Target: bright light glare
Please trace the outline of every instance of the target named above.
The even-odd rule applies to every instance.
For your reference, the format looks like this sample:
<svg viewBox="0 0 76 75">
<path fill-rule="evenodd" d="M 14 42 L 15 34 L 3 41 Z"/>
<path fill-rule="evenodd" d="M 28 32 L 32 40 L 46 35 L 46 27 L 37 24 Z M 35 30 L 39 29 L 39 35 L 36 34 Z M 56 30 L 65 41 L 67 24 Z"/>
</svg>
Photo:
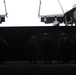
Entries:
<svg viewBox="0 0 76 75">
<path fill-rule="evenodd" d="M 40 22 L 40 18 L 38 18 L 38 14 L 39 4 L 39 0 L 5 0 L 6 1 L 6 5 L 8 14 L 8 18 L 6 18 L 6 22 L 5 22 L 1 24 L 0 25 L 2 27 L 3 27 L 6 26 L 4 27 L 10 26 L 8 27 L 15 26 L 52 26 L 52 24 L 47 24 Z M 61 9 L 59 3 L 58 5 L 58 0 L 41 0 L 42 3 L 41 8 L 40 14 L 43 15 L 47 15 L 45 14 L 49 15 L 50 13 L 50 15 L 55 14 L 63 14 L 62 10 Z M 75 3 L 76 5 L 76 0 L 60 0 L 60 2 L 64 10 L 65 13 L 67 9 L 67 11 L 70 10 L 73 6 Z M 0 14 L 5 14 L 5 10 L 3 1 L 5 1 L 3 0 L 0 0 Z"/>
</svg>

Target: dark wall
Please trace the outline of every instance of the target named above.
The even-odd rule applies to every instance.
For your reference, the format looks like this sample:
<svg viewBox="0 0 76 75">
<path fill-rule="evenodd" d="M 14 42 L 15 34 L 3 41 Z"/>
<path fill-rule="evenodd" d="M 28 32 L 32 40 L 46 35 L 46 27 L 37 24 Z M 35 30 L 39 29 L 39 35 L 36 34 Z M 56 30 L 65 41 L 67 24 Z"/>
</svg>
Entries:
<svg viewBox="0 0 76 75">
<path fill-rule="evenodd" d="M 36 52 L 37 56 L 37 59 L 40 60 L 41 59 L 42 61 L 43 57 L 43 50 L 41 48 L 41 40 L 43 36 L 43 33 L 47 32 L 49 35 L 49 36 L 52 40 L 52 48 L 51 53 L 52 51 L 51 56 L 52 54 L 52 59 L 57 59 L 58 55 L 57 43 L 61 33 L 64 32 L 68 35 L 74 35 L 76 32 L 76 27 L 67 26 L 67 27 L 62 26 L 60 27 L 0 27 L 0 35 L 4 35 L 5 40 L 6 40 L 9 46 L 8 50 L 7 59 L 5 60 L 28 60 L 28 52 L 27 47 L 28 41 L 29 41 L 31 36 L 34 35 L 36 37 L 38 48 Z"/>
</svg>

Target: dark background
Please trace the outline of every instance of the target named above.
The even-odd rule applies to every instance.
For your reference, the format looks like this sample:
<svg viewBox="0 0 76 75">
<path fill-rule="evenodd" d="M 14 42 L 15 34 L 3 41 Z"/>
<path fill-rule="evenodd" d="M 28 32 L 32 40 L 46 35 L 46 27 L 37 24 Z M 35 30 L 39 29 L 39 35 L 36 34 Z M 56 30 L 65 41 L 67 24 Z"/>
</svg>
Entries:
<svg viewBox="0 0 76 75">
<path fill-rule="evenodd" d="M 5 60 L 11 60 L 9 61 L 14 60 L 28 60 L 28 56 L 29 58 L 28 53 L 29 53 L 27 49 L 27 47 L 28 41 L 29 41 L 31 36 L 34 35 L 36 37 L 37 45 L 37 49 L 36 53 L 37 57 L 37 60 L 43 60 L 44 59 L 43 54 L 44 52 L 41 48 L 41 40 L 43 36 L 43 33 L 46 33 L 44 32 L 48 33 L 49 36 L 52 40 L 52 47 L 51 52 L 52 60 L 57 60 L 58 58 L 58 47 L 57 49 L 58 44 L 57 46 L 58 40 L 59 38 L 61 33 L 63 32 L 67 34 L 65 35 L 69 35 L 73 36 L 76 32 L 76 27 L 75 26 L 71 27 L 73 26 L 66 26 L 56 27 L 47 26 L 43 27 L 0 27 L 0 35 L 4 35 L 4 38 L 7 42 L 9 46 L 6 58 Z"/>
</svg>

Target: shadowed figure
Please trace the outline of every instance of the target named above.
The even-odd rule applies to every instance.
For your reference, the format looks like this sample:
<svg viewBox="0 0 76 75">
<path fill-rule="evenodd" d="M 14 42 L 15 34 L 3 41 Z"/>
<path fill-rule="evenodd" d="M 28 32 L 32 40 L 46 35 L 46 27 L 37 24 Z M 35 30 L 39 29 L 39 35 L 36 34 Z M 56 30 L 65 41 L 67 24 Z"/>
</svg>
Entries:
<svg viewBox="0 0 76 75">
<path fill-rule="evenodd" d="M 33 60 L 35 64 L 36 62 L 36 53 L 37 47 L 37 43 L 35 39 L 35 36 L 31 36 L 31 39 L 28 44 L 29 56 L 29 62 L 30 64 Z"/>
<path fill-rule="evenodd" d="M 72 39 L 73 43 L 74 50 L 72 55 L 74 60 L 76 60 L 76 32 L 74 36 L 73 37 L 73 41 Z"/>
<path fill-rule="evenodd" d="M 0 62 L 3 63 L 4 63 L 4 59 L 5 59 L 8 47 L 8 45 L 6 41 L 4 40 L 4 36 L 2 34 L 0 37 Z"/>
<path fill-rule="evenodd" d="M 67 43 L 66 34 L 65 33 L 61 33 L 61 37 L 59 38 L 58 43 L 59 55 L 59 62 L 61 62 L 61 59 L 64 63 L 66 60 L 66 54 L 65 56 L 66 52 Z"/>
<path fill-rule="evenodd" d="M 45 33 L 44 32 L 43 37 L 41 41 L 42 45 L 42 48 L 44 52 L 44 56 L 45 58 L 44 59 L 46 64 L 48 59 L 50 64 L 51 62 L 51 39 L 49 38 L 47 33 Z"/>
<path fill-rule="evenodd" d="M 70 61 L 72 58 L 71 54 L 72 56 L 72 52 L 74 48 L 73 49 L 73 44 L 72 37 L 70 35 L 66 37 L 67 41 L 66 48 L 65 59 L 66 57 L 66 62 L 70 62 Z"/>
</svg>

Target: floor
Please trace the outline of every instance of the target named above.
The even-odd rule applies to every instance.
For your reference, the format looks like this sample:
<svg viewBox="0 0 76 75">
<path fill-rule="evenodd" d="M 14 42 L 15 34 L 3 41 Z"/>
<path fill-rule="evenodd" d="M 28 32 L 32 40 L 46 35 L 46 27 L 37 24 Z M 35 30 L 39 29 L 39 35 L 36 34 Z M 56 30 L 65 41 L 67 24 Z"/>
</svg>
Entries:
<svg viewBox="0 0 76 75">
<path fill-rule="evenodd" d="M 57 61 L 53 61 L 52 63 L 46 63 L 45 65 L 44 61 L 37 61 L 37 63 L 36 64 L 32 63 L 31 64 L 27 62 L 29 61 L 5 61 L 4 64 L 0 64 L 0 75 L 6 75 L 4 74 L 11 75 L 65 75 L 69 74 L 76 75 L 76 63 L 75 62 L 67 63 L 57 63 Z"/>
</svg>

